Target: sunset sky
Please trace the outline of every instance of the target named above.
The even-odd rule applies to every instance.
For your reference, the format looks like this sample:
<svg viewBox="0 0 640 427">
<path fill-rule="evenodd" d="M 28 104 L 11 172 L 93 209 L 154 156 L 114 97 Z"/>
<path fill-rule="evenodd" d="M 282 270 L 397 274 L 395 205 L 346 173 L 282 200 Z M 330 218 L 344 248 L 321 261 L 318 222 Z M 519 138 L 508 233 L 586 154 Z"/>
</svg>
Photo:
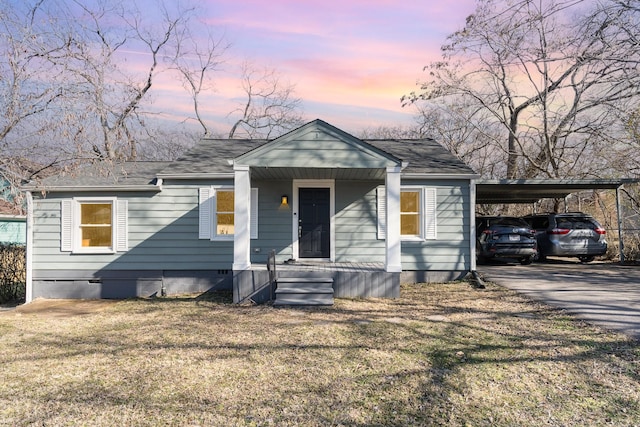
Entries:
<svg viewBox="0 0 640 427">
<path fill-rule="evenodd" d="M 205 113 L 218 132 L 228 131 L 232 118 L 226 117 L 239 101 L 238 65 L 247 59 L 258 65 L 278 69 L 283 78 L 296 85 L 296 93 L 303 101 L 304 116 L 309 120 L 320 118 L 354 134 L 365 128 L 412 124 L 413 110 L 401 108 L 400 97 L 416 89 L 416 82 L 424 77 L 423 67 L 440 57 L 440 47 L 446 40 L 446 36 L 463 27 L 466 17 L 474 11 L 475 0 L 438 1 L 428 0 L 271 0 L 202 0 L 207 12 L 202 18 L 231 45 L 215 78 L 215 90 L 204 97 Z M 187 95 L 177 94 L 172 87 L 176 81 L 158 79 L 153 106 L 164 111 L 188 110 L 191 106 Z"/>
</svg>

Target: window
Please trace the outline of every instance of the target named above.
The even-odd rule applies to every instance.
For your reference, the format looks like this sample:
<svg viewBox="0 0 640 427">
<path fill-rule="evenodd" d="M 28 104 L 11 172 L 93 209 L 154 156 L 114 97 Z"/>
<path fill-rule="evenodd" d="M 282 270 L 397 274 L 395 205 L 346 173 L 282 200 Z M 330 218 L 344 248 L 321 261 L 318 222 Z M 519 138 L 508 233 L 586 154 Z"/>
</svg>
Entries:
<svg viewBox="0 0 640 427">
<path fill-rule="evenodd" d="M 437 239 L 437 211 L 436 206 L 437 189 L 434 187 L 402 187 L 400 197 L 400 231 L 402 240 L 422 240 Z M 377 190 L 378 234 L 378 239 L 386 239 L 386 192 L 384 186 L 379 186 Z"/>
<path fill-rule="evenodd" d="M 215 205 L 216 203 L 214 226 L 215 236 L 219 236 L 234 235 L 234 194 L 233 190 L 218 190 L 215 197 Z"/>
<path fill-rule="evenodd" d="M 61 205 L 61 251 L 77 253 L 113 253 L 119 251 L 124 251 L 128 250 L 127 223 L 127 213 L 128 205 L 126 200 L 118 200 L 114 198 L 76 198 L 69 200 L 62 200 Z"/>
<path fill-rule="evenodd" d="M 235 232 L 235 217 L 234 213 L 235 205 L 235 193 L 233 187 L 227 186 L 222 186 L 218 187 L 205 187 L 199 189 L 199 239 L 222 240 L 232 240 Z M 250 216 L 251 220 L 250 229 L 251 238 L 256 240 L 258 227 L 257 219 L 258 197 L 258 188 L 251 188 L 251 197 Z"/>
<path fill-rule="evenodd" d="M 410 236 L 421 237 L 421 208 L 421 192 L 418 190 L 403 190 L 400 197 L 401 219 L 400 224 L 401 236 Z"/>
<path fill-rule="evenodd" d="M 91 202 L 83 203 L 79 203 L 80 216 L 80 225 L 79 223 L 81 247 L 104 248 L 112 248 L 112 237 L 113 226 L 112 222 L 113 216 L 113 207 L 112 203 L 95 203 Z"/>
</svg>

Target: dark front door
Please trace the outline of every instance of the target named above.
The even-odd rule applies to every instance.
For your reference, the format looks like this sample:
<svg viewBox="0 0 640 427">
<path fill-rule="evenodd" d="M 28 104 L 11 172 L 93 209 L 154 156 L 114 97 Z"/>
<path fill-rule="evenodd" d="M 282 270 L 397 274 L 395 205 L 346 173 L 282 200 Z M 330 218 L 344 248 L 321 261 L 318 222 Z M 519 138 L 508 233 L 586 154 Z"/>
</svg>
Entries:
<svg viewBox="0 0 640 427">
<path fill-rule="evenodd" d="M 299 188 L 299 222 L 298 226 L 299 248 L 299 258 L 330 258 L 330 188 Z"/>
</svg>

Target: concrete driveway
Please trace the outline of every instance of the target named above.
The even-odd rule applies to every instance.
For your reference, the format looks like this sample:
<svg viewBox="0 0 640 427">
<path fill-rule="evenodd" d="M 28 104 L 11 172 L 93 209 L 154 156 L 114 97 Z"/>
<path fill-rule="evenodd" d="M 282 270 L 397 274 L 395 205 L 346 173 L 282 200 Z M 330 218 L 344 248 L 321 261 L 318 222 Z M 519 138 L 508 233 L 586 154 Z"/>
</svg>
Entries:
<svg viewBox="0 0 640 427">
<path fill-rule="evenodd" d="M 612 330 L 619 331 L 640 340 L 640 266 L 625 266 L 608 263 L 581 264 L 572 259 L 566 260 L 557 259 L 544 263 L 537 263 L 527 266 L 509 263 L 505 264 L 479 265 L 477 270 L 486 281 L 492 282 L 526 295 L 531 298 L 563 309 L 590 323 L 596 324 Z"/>
</svg>

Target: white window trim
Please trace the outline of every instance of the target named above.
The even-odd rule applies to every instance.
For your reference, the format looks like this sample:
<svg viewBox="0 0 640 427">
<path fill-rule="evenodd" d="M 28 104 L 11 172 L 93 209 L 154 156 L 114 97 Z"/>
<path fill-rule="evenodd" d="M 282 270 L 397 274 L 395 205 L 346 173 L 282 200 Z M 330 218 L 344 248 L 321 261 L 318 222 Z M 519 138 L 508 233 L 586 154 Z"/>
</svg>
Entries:
<svg viewBox="0 0 640 427">
<path fill-rule="evenodd" d="M 218 216 L 217 207 L 217 195 L 218 191 L 233 191 L 235 196 L 234 186 L 226 185 L 220 185 L 216 186 L 211 186 L 213 192 L 210 199 L 211 201 L 211 235 L 210 240 L 215 241 L 234 241 L 234 234 L 216 234 L 217 228 L 217 220 Z M 235 225 L 235 219 L 234 221 L 234 227 Z"/>
<path fill-rule="evenodd" d="M 199 239 L 215 241 L 234 241 L 234 234 L 222 235 L 218 235 L 214 232 L 217 230 L 216 192 L 220 190 L 227 191 L 231 190 L 235 192 L 235 187 L 232 185 L 214 185 L 212 186 L 199 188 Z M 250 226 L 250 239 L 258 239 L 258 188 L 251 188 Z"/>
<path fill-rule="evenodd" d="M 406 191 L 420 191 L 420 205 L 421 209 L 420 216 L 420 235 L 413 236 L 401 235 L 401 241 L 416 241 L 437 240 L 437 187 L 409 185 L 407 186 L 401 186 L 401 192 Z M 379 186 L 377 189 L 377 219 L 378 225 L 377 229 L 378 239 L 385 240 L 385 219 L 386 215 L 385 194 L 386 190 L 384 186 Z"/>
<path fill-rule="evenodd" d="M 425 199 L 424 188 L 419 186 L 401 186 L 401 193 L 406 192 L 418 192 L 419 202 L 418 200 L 419 208 L 418 214 L 419 220 L 419 231 L 417 235 L 404 235 L 400 232 L 401 241 L 425 241 L 425 220 L 426 222 Z M 402 218 L 402 210 L 400 213 L 400 218 Z"/>
<path fill-rule="evenodd" d="M 117 197 L 76 197 L 72 199 L 66 199 L 61 201 L 61 251 L 77 254 L 111 254 L 128 250 L 128 200 L 118 200 Z M 112 244 L 110 247 L 83 247 L 81 243 L 80 220 L 81 219 L 80 208 L 82 203 L 110 203 L 112 206 L 112 213 L 111 224 L 112 234 L 111 238 Z"/>
</svg>

